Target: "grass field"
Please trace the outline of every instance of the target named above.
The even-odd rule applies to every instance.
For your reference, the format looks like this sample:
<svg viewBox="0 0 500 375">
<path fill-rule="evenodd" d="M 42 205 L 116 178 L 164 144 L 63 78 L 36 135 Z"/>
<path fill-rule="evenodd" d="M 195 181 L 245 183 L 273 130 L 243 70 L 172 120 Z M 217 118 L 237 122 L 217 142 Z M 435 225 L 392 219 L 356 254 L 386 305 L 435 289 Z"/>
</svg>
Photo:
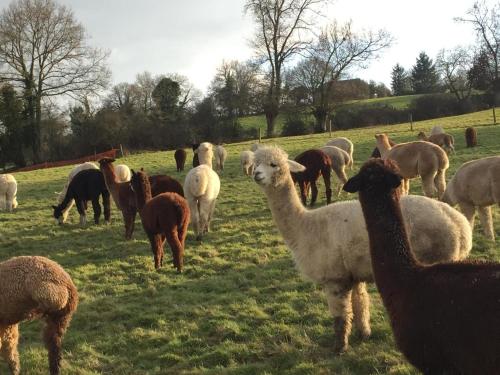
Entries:
<svg viewBox="0 0 500 375">
<path fill-rule="evenodd" d="M 370 285 L 373 336 L 365 343 L 352 334 L 350 351 L 339 357 L 332 353 L 333 333 L 332 322 L 322 290 L 301 278 L 294 267 L 291 256 L 273 222 L 264 195 L 253 181 L 240 172 L 239 153 L 250 146 L 246 143 L 227 145 L 229 156 L 226 169 L 221 177 L 221 190 L 211 232 L 202 243 L 195 242 L 192 230 L 188 233 L 184 274 L 177 274 L 170 265 L 170 252 L 167 248 L 166 266 L 158 272 L 154 271 L 152 255 L 138 218 L 133 241 L 124 241 L 121 215 L 112 204 L 112 225 L 79 227 L 76 209 L 71 211 L 69 224 L 62 226 L 55 225 L 50 206 L 55 202 L 54 192 L 60 190 L 71 167 L 17 173 L 19 208 L 14 214 L 0 213 L 0 261 L 19 255 L 43 255 L 57 261 L 69 272 L 79 289 L 80 304 L 64 340 L 63 374 L 400 374 L 418 374 L 395 348 L 387 317 L 374 286 Z M 355 143 L 355 171 L 367 159 L 374 146 L 374 133 L 385 131 L 396 141 L 414 140 L 419 130 L 428 130 L 435 124 L 443 125 L 455 137 L 457 154 L 452 156 L 447 180 L 464 161 L 500 153 L 500 126 L 493 126 L 490 111 L 417 123 L 411 133 L 408 124 L 335 132 L 333 136 L 347 136 Z M 21 364 L 25 374 L 47 374 L 47 355 L 40 338 L 41 322 L 22 323 L 20 344 Z M 119 160 L 133 168 L 143 167 L 150 173 L 167 173 L 183 181 L 185 174 L 175 172 L 173 151 L 135 155 Z M 328 134 L 269 140 L 285 148 L 292 157 L 306 149 L 323 145 L 328 140 Z M 473 258 L 500 260 L 500 247 L 485 239 L 477 223 L 474 233 Z M 465 149 L 463 128 L 471 125 L 477 126 L 479 148 Z M 500 235 L 500 212 L 494 207 L 495 232 Z M 422 194 L 420 183 L 412 182 L 412 193 Z M 320 185 L 319 204 L 325 204 L 324 188 Z M 7 366 L 0 359 L 0 374 L 8 373 Z M 343 192 L 341 199 L 357 199 Z"/>
</svg>

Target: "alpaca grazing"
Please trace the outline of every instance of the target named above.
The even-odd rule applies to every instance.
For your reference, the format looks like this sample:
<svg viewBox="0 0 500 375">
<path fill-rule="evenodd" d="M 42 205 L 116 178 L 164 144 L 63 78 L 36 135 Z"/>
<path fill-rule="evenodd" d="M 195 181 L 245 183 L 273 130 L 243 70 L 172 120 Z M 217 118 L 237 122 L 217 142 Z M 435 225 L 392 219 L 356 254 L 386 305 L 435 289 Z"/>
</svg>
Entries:
<svg viewBox="0 0 500 375">
<path fill-rule="evenodd" d="M 354 146 L 352 142 L 347 138 L 343 137 L 339 137 L 331 140 L 327 142 L 325 146 L 334 146 L 339 148 L 347 152 L 349 155 L 351 159 L 351 170 L 352 168 L 353 158 Z"/>
<path fill-rule="evenodd" d="M 193 156 L 193 160 L 192 162 L 193 168 L 197 167 L 200 163 L 199 162 L 199 158 L 197 152 L 197 150 L 200 145 L 199 143 L 194 143 L 192 144 Z"/>
<path fill-rule="evenodd" d="M 215 208 L 216 200 L 220 190 L 220 180 L 216 172 L 209 166 L 205 164 L 202 164 L 197 167 L 190 170 L 186 176 L 184 184 L 185 196 L 189 204 L 191 215 L 191 221 L 193 224 L 197 240 L 201 240 L 203 235 L 210 231 L 210 223 L 212 219 Z"/>
<path fill-rule="evenodd" d="M 103 158 L 99 160 L 100 168 L 103 174 L 106 185 L 117 207 L 122 213 L 125 229 L 125 239 L 131 239 L 134 229 L 137 210 L 136 201 L 129 182 L 120 182 L 117 178 L 113 163 L 115 160 L 111 158 Z M 149 176 L 149 180 L 151 187 L 152 195 L 155 196 L 162 193 L 169 192 L 173 192 L 178 194 L 184 196 L 182 185 L 176 180 L 166 175 Z"/>
<path fill-rule="evenodd" d="M 375 147 L 373 151 L 372 152 L 371 157 L 374 158 L 381 158 L 381 154 L 379 149 L 377 148 L 379 147 Z M 390 146 L 393 147 L 397 144 L 396 143 L 392 141 L 388 136 L 387 138 Z"/>
<path fill-rule="evenodd" d="M 472 127 L 467 127 L 465 131 L 465 135 L 466 145 L 468 148 L 477 146 L 477 130 Z"/>
<path fill-rule="evenodd" d="M 17 194 L 17 182 L 13 175 L 9 174 L 0 174 L 0 210 L 6 210 L 11 213 L 13 209 L 17 208 L 18 204 L 16 196 Z"/>
<path fill-rule="evenodd" d="M 63 224 L 63 211 L 70 203 L 74 199 L 76 203 L 77 209 L 80 215 L 80 225 L 86 225 L 86 202 L 91 200 L 93 208 L 95 224 L 99 224 L 99 220 L 101 213 L 101 208 L 98 197 L 102 195 L 104 210 L 104 217 L 106 222 L 110 223 L 110 194 L 106 186 L 103 175 L 100 170 L 90 169 L 86 169 L 78 173 L 71 181 L 69 185 L 65 196 L 62 202 L 56 206 L 52 206 L 54 210 L 53 213 L 59 224 Z"/>
<path fill-rule="evenodd" d="M 91 162 L 86 162 L 77 165 L 69 172 L 67 180 L 61 192 L 55 194 L 58 194 L 57 200 L 57 204 L 61 204 L 63 201 L 66 195 L 68 187 L 71 181 L 80 171 L 88 169 L 95 169 L 95 170 L 99 169 L 95 163 Z M 69 213 L 75 202 L 73 198 L 62 212 L 62 222 L 65 223 L 69 214 Z"/>
<path fill-rule="evenodd" d="M 218 144 L 215 148 L 215 154 L 214 152 L 215 157 L 216 165 L 217 170 L 222 171 L 224 170 L 224 165 L 227 158 L 227 152 L 223 146 Z"/>
<path fill-rule="evenodd" d="M 419 132 L 417 136 L 419 140 L 430 142 L 435 144 L 443 148 L 446 152 L 451 153 L 451 152 L 455 153 L 454 144 L 454 137 L 449 134 L 443 133 L 431 134 L 428 138 L 424 132 Z"/>
<path fill-rule="evenodd" d="M 48 351 L 49 371 L 51 375 L 59 375 L 60 369 L 62 338 L 78 305 L 78 295 L 77 290 L 70 277 L 60 265 L 46 258 L 38 256 L 22 256 L 13 258 L 0 263 L 0 346 L 3 357 L 7 362 L 13 375 L 20 375 L 20 366 L 18 349 L 19 329 L 19 323 L 26 320 L 42 319 L 46 321 L 43 338 Z"/>
<path fill-rule="evenodd" d="M 183 149 L 177 149 L 174 154 L 174 156 L 176 164 L 176 168 L 177 172 L 180 172 L 184 170 L 185 163 L 187 155 L 186 151 Z"/>
<path fill-rule="evenodd" d="M 436 189 L 437 191 L 437 197 L 441 198 L 446 188 L 445 173 L 449 166 L 449 161 L 446 152 L 438 146 L 432 143 L 421 141 L 410 142 L 398 144 L 392 148 L 388 142 L 387 135 L 383 134 L 376 134 L 377 146 L 381 153 L 382 159 L 391 159 L 396 161 L 404 178 L 402 189 L 404 194 L 409 194 L 409 180 L 418 176 L 421 176 L 424 194 L 428 197 L 433 197 Z"/>
<path fill-rule="evenodd" d="M 304 166 L 306 170 L 291 173 L 293 181 L 299 185 L 302 204 L 307 205 L 307 197 L 310 189 L 311 191 L 311 200 L 310 205 L 313 206 L 317 200 L 318 190 L 316 182 L 321 174 L 325 184 L 327 204 L 331 204 L 331 198 L 332 192 L 330 184 L 330 174 L 332 166 L 329 156 L 322 151 L 317 149 L 310 149 L 312 150 L 307 150 L 300 154 L 295 159 L 296 162 Z"/>
<path fill-rule="evenodd" d="M 253 165 L 254 153 L 251 151 L 247 151 L 247 150 L 241 152 L 240 157 L 241 166 L 244 174 L 248 176 L 254 175 L 253 174 Z"/>
<path fill-rule="evenodd" d="M 336 194 L 338 196 L 344 183 L 348 180 L 345 171 L 346 166 L 352 168 L 352 160 L 347 152 L 335 146 L 324 146 L 319 149 L 329 156 L 330 160 L 332 169 L 340 180 Z"/>
<path fill-rule="evenodd" d="M 443 201 L 453 206 L 458 204 L 462 212 L 468 219 L 473 229 L 474 225 L 474 218 L 476 207 L 479 212 L 480 220 L 485 236 L 491 240 L 495 241 L 495 236 L 492 218 L 491 206 L 495 204 L 500 204 L 500 156 L 493 156 L 467 162 L 460 166 L 448 184 L 447 188 L 442 198 Z"/>
<path fill-rule="evenodd" d="M 500 369 L 500 263 L 483 263 L 475 261 L 436 264 L 425 266 L 416 260 L 408 237 L 397 190 L 402 178 L 398 173 L 397 167 L 391 161 L 371 160 L 362 167 L 359 174 L 349 180 L 343 187 L 350 192 L 358 191 L 369 236 L 373 272 L 376 284 L 388 313 L 396 344 L 411 364 L 425 374 L 497 375 Z"/>
<path fill-rule="evenodd" d="M 155 270 L 163 266 L 164 247 L 165 239 L 171 248 L 173 259 L 173 265 L 178 271 L 182 273 L 185 242 L 190 216 L 189 206 L 184 198 L 176 193 L 161 193 L 153 198 L 151 192 L 151 188 L 148 177 L 144 172 L 141 171 L 132 173 L 131 185 L 144 229 L 149 239 L 154 257 Z"/>
<path fill-rule="evenodd" d="M 360 206 L 358 201 L 337 202 L 314 210 L 307 210 L 301 203 L 293 183 L 290 173 L 303 171 L 304 167 L 296 162 L 287 159 L 286 153 L 277 147 L 267 147 L 258 150 L 255 154 L 254 179 L 266 194 L 273 219 L 287 246 L 291 251 L 297 267 L 302 275 L 323 287 L 328 301 L 329 310 L 333 316 L 335 335 L 334 349 L 338 352 L 346 350 L 351 329 L 351 322 L 354 314 L 354 322 L 363 337 L 368 337 L 371 331 L 370 326 L 369 298 L 366 288 L 365 282 L 372 281 L 372 272 L 367 231 Z M 428 263 L 447 260 L 458 260 L 467 256 L 472 246 L 472 237 L 470 225 L 462 214 L 448 205 L 426 197 L 409 195 L 402 198 L 403 214 L 407 220 L 410 239 L 419 260 Z"/>
</svg>

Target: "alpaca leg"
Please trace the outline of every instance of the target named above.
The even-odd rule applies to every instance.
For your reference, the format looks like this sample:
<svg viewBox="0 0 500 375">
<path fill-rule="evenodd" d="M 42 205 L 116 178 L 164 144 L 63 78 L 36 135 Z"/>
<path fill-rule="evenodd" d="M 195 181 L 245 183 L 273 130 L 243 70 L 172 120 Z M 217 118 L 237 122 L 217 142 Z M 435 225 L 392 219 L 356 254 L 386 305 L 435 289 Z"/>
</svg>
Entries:
<svg viewBox="0 0 500 375">
<path fill-rule="evenodd" d="M 213 200 L 210 204 L 208 212 L 208 216 L 207 223 L 206 232 L 210 232 L 210 227 L 213 215 L 215 210 L 216 200 Z"/>
<path fill-rule="evenodd" d="M 76 202 L 76 206 L 78 211 L 80 215 L 80 225 L 84 226 L 85 224 L 86 226 L 86 219 L 85 206 L 85 202 L 86 201 L 80 200 Z"/>
<path fill-rule="evenodd" d="M 110 215 L 111 215 L 110 211 L 111 203 L 110 196 L 109 192 L 107 193 L 103 193 L 102 195 L 104 211 L 104 215 L 105 223 L 108 224 L 110 223 Z"/>
<path fill-rule="evenodd" d="M 0 210 L 6 210 L 6 195 L 4 194 L 0 194 Z"/>
<path fill-rule="evenodd" d="M 150 241 L 151 248 L 154 258 L 155 269 L 158 270 L 160 267 L 160 253 L 159 248 L 160 240 L 159 235 L 151 234 L 152 233 L 147 233 L 149 241 Z"/>
<path fill-rule="evenodd" d="M 304 206 L 307 204 L 306 199 L 307 201 L 308 189 L 308 184 L 303 181 L 300 181 L 299 184 L 301 201 Z"/>
<path fill-rule="evenodd" d="M 437 190 L 437 197 L 440 201 L 446 189 L 446 187 L 445 170 L 439 170 L 434 179 L 434 183 L 435 187 Z"/>
<path fill-rule="evenodd" d="M 96 198 L 92 200 L 92 205 L 94 213 L 94 220 L 95 224 L 99 224 L 99 220 L 101 213 L 101 207 L 98 198 Z"/>
<path fill-rule="evenodd" d="M 331 202 L 332 191 L 331 187 L 331 183 L 330 172 L 331 168 L 329 167 L 322 169 L 323 180 L 324 180 L 326 192 L 327 204 L 330 204 Z"/>
<path fill-rule="evenodd" d="M 44 341 L 48 351 L 49 366 L 50 374 L 53 375 L 58 375 L 60 372 L 62 338 L 71 320 L 72 313 L 61 314 L 61 311 L 48 315 L 46 319 L 46 326 L 44 332 Z"/>
<path fill-rule="evenodd" d="M 402 195 L 408 195 L 409 193 L 410 186 L 409 183 L 409 179 L 403 179 L 402 188 Z"/>
<path fill-rule="evenodd" d="M 75 203 L 75 201 L 73 198 L 69 203 L 67 207 L 62 211 L 62 215 L 63 217 L 62 222 L 65 223 L 69 214 L 70 209 L 72 208 Z"/>
<path fill-rule="evenodd" d="M 424 195 L 430 198 L 434 197 L 434 174 L 426 174 L 428 175 L 423 175 L 421 176 L 422 180 L 422 185 L 424 193 Z"/>
<path fill-rule="evenodd" d="M 164 266 L 163 265 L 164 251 L 164 246 L 166 239 L 166 238 L 165 234 L 161 234 L 160 237 L 159 249 L 160 267 Z"/>
<path fill-rule="evenodd" d="M 176 267 L 178 272 L 182 272 L 183 266 L 183 248 L 181 242 L 178 237 L 178 233 L 176 228 L 170 232 L 169 231 L 166 238 L 172 251 L 174 267 Z"/>
<path fill-rule="evenodd" d="M 338 186 L 337 195 L 338 196 L 339 196 L 343 186 L 347 181 L 348 180 L 347 176 L 345 172 L 345 168 L 340 168 L 334 172 L 336 173 L 336 174 L 340 181 Z"/>
<path fill-rule="evenodd" d="M 481 224 L 483 228 L 484 233 L 487 238 L 493 241 L 495 240 L 495 234 L 493 228 L 492 215 L 491 210 L 491 206 L 485 206 L 481 207 L 478 207 L 479 216 Z"/>
<path fill-rule="evenodd" d="M 354 323 L 361 335 L 362 339 L 367 339 L 371 335 L 370 320 L 370 301 L 369 296 L 366 289 L 366 283 L 363 282 L 359 283 L 355 283 L 352 294 L 352 304 L 354 319 Z"/>
<path fill-rule="evenodd" d="M 312 207 L 315 203 L 317 199 L 318 191 L 317 184 L 316 186 L 316 181 L 312 181 L 310 184 L 311 188 L 311 201 L 310 206 Z"/>
<path fill-rule="evenodd" d="M 472 231 L 474 228 L 475 206 L 469 203 L 465 202 L 460 202 L 459 204 L 461 211 L 470 223 Z"/>
<path fill-rule="evenodd" d="M 348 348 L 348 338 L 350 334 L 352 325 L 351 288 L 341 284 L 328 284 L 325 288 L 329 308 L 334 320 L 334 330 L 335 334 L 334 351 L 337 353 L 342 353 Z"/>
<path fill-rule="evenodd" d="M 1 354 L 8 364 L 12 375 L 16 375 L 20 374 L 20 365 L 18 349 L 18 338 L 19 340 L 18 324 L 13 325 L 5 326 L 0 326 L 0 346 Z"/>
<path fill-rule="evenodd" d="M 200 200 L 199 212 L 200 224 L 200 237 L 207 232 L 208 232 L 209 221 L 211 217 L 211 210 L 215 202 L 213 201 L 208 202 L 204 199 Z"/>
<path fill-rule="evenodd" d="M 199 214 L 198 205 L 196 201 L 189 199 L 188 202 L 190 210 L 191 220 L 196 238 L 197 240 L 201 238 L 199 234 L 200 232 L 199 219 L 200 221 Z"/>
</svg>

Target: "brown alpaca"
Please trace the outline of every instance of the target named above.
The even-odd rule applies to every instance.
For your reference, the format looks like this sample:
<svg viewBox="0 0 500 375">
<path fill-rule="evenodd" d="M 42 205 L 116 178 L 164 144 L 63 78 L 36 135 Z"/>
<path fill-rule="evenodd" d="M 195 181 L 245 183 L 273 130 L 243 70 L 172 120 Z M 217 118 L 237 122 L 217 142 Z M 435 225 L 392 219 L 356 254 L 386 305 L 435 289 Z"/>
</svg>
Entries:
<svg viewBox="0 0 500 375">
<path fill-rule="evenodd" d="M 372 158 L 381 158 L 381 155 L 379 150 L 378 147 L 375 147 L 371 155 Z M 393 147 L 397 144 L 394 142 L 388 137 L 388 141 L 391 147 Z"/>
<path fill-rule="evenodd" d="M 413 255 L 406 230 L 396 189 L 400 185 L 402 177 L 398 173 L 397 167 L 390 161 L 370 160 L 361 168 L 360 172 L 343 186 L 349 192 L 358 192 L 369 236 L 373 272 L 376 284 L 388 313 L 396 344 L 411 364 L 425 374 L 496 375 L 500 369 L 500 263 L 483 263 L 475 261 L 464 261 L 453 263 L 444 263 L 425 266 L 418 262 Z"/>
<path fill-rule="evenodd" d="M 112 196 L 117 208 L 121 210 L 125 227 L 125 239 L 131 239 L 134 230 L 137 208 L 135 198 L 130 186 L 130 182 L 118 182 L 115 173 L 113 163 L 115 160 L 111 158 L 104 158 L 99 160 L 100 170 L 102 171 L 106 185 Z M 155 196 L 161 193 L 170 192 L 174 192 L 184 197 L 182 185 L 176 180 L 166 175 L 149 176 L 151 186 L 152 195 Z"/>
<path fill-rule="evenodd" d="M 467 147 L 473 147 L 477 146 L 477 132 L 474 128 L 470 127 L 467 127 L 465 131 L 465 138 Z"/>
<path fill-rule="evenodd" d="M 15 375 L 20 374 L 20 367 L 18 349 L 19 332 L 18 327 L 20 322 L 39 318 L 46 321 L 43 337 L 48 350 L 49 370 L 51 375 L 56 375 L 60 373 L 61 350 L 62 338 L 78 305 L 78 295 L 77 290 L 70 277 L 60 265 L 46 258 L 37 256 L 15 257 L 0 263 L 0 347 L 2 355 L 8 363 L 11 373 Z"/>
<path fill-rule="evenodd" d="M 174 154 L 174 157 L 176 162 L 177 172 L 183 171 L 187 155 L 186 151 L 183 149 L 177 149 Z"/>
<path fill-rule="evenodd" d="M 164 254 L 163 247 L 166 240 L 170 246 L 173 256 L 173 264 L 177 269 L 178 272 L 182 272 L 185 241 L 190 217 L 190 210 L 187 202 L 183 197 L 176 193 L 163 193 L 158 195 L 153 198 L 151 192 L 151 188 L 147 174 L 141 171 L 136 173 L 132 171 L 132 177 L 131 182 L 143 227 L 149 239 L 154 257 L 155 268 L 158 269 L 163 266 L 163 258 Z"/>
<path fill-rule="evenodd" d="M 449 166 L 449 161 L 446 152 L 438 146 L 430 142 L 420 141 L 410 142 L 398 144 L 393 147 L 389 146 L 387 134 L 376 134 L 377 146 L 381 153 L 382 159 L 392 159 L 397 163 L 404 178 L 403 185 L 403 192 L 408 195 L 409 189 L 409 180 L 418 176 L 421 176 L 424 194 L 428 197 L 433 197 L 435 189 L 437 189 L 437 197 L 441 198 L 446 188 L 445 173 Z"/>
<path fill-rule="evenodd" d="M 316 201 L 318 193 L 316 182 L 321 174 L 324 180 L 326 191 L 327 204 L 331 203 L 331 199 L 332 191 L 330 186 L 331 160 L 322 150 L 314 149 L 305 151 L 296 157 L 295 161 L 304 166 L 306 170 L 302 172 L 293 172 L 291 173 L 293 181 L 299 185 L 301 198 L 303 204 L 306 205 L 307 201 L 307 197 L 310 188 L 312 192 L 310 205 L 313 206 Z"/>
<path fill-rule="evenodd" d="M 424 132 L 419 132 L 417 136 L 419 140 L 430 142 L 435 144 L 441 147 L 447 152 L 451 152 L 455 153 L 454 144 L 454 137 L 449 134 L 443 133 L 431 134 L 428 138 Z"/>
</svg>

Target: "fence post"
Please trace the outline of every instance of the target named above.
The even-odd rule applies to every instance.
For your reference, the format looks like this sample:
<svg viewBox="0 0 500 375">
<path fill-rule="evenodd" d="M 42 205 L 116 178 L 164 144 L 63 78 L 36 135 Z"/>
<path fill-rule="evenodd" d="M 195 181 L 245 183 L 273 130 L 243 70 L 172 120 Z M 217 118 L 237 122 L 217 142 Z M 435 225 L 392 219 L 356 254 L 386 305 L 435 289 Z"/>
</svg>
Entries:
<svg viewBox="0 0 500 375">
<path fill-rule="evenodd" d="M 259 126 L 258 131 L 258 135 L 259 143 L 261 143 L 261 129 Z"/>
<path fill-rule="evenodd" d="M 409 116 L 410 126 L 410 130 L 413 131 L 413 126 L 412 113 L 410 113 Z"/>
<path fill-rule="evenodd" d="M 329 119 L 329 135 L 330 139 L 332 137 L 331 130 L 332 132 L 331 123 L 331 119 Z"/>
<path fill-rule="evenodd" d="M 124 157 L 124 154 L 122 144 L 120 144 L 121 157 Z"/>
</svg>

